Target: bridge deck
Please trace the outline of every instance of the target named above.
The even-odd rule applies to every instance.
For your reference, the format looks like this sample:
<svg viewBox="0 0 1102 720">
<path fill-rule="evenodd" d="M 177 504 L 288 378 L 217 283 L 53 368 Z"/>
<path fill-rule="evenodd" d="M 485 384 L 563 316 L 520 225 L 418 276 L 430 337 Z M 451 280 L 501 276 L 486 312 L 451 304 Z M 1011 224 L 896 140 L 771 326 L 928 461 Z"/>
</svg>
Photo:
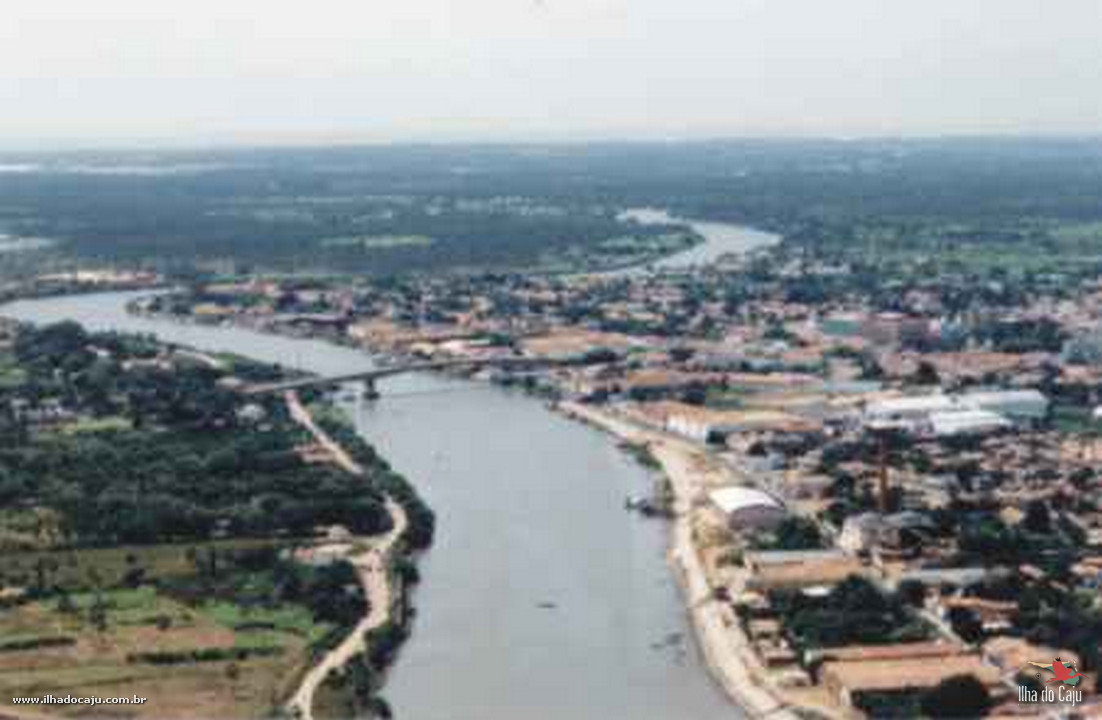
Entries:
<svg viewBox="0 0 1102 720">
<path fill-rule="evenodd" d="M 252 395 L 274 393 L 313 387 L 326 387 L 360 380 L 369 382 L 384 378 L 408 373 L 427 372 L 463 367 L 546 367 L 571 364 L 576 364 L 579 359 L 571 358 L 567 359 L 533 358 L 516 357 L 512 358 L 480 359 L 458 359 L 438 361 L 429 361 L 391 366 L 372 368 L 361 371 L 331 376 L 309 377 L 281 382 L 255 385 L 245 389 L 243 394 Z"/>
</svg>

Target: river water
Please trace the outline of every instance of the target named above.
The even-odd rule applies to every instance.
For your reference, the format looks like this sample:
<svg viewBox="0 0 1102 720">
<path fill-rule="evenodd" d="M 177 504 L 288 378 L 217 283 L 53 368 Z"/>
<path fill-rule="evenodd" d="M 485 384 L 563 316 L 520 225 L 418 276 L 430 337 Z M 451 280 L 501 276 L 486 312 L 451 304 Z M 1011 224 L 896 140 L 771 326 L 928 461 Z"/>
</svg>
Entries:
<svg viewBox="0 0 1102 720">
<path fill-rule="evenodd" d="M 438 516 L 436 543 L 424 557 L 413 636 L 402 652 L 384 691 L 400 720 L 718 720 L 743 716 L 711 681 L 692 638 L 682 598 L 665 561 L 667 526 L 624 511 L 624 497 L 647 493 L 654 479 L 602 434 L 554 414 L 529 397 L 474 382 L 414 374 L 383 381 L 381 401 L 345 403 L 362 435 L 416 485 Z M 243 329 L 188 325 L 128 315 L 124 307 L 134 293 L 109 293 L 13 303 L 0 309 L 1 314 L 37 323 L 74 319 L 90 329 L 151 333 L 164 340 L 210 351 L 226 351 L 324 374 L 344 373 L 371 366 L 371 359 L 361 352 L 320 342 L 277 337 Z"/>
<path fill-rule="evenodd" d="M 636 208 L 621 213 L 619 217 L 624 220 L 632 220 L 644 225 L 662 224 L 669 225 L 687 225 L 706 240 L 702 243 L 684 251 L 666 257 L 651 264 L 654 269 L 680 269 L 713 264 L 728 254 L 741 255 L 776 245 L 781 239 L 779 235 L 747 227 L 723 223 L 691 220 L 671 215 L 667 211 L 653 208 Z"/>
</svg>

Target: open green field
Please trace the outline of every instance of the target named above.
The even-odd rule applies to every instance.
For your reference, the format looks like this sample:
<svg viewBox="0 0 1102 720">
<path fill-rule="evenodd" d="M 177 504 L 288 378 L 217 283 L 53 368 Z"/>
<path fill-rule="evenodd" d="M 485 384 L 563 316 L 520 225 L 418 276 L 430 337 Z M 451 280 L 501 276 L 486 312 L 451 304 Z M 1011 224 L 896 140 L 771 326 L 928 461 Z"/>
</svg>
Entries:
<svg viewBox="0 0 1102 720">
<path fill-rule="evenodd" d="M 24 370 L 20 368 L 11 353 L 0 350 L 0 390 L 8 388 L 14 388 L 22 385 L 26 378 L 26 374 Z"/>
<path fill-rule="evenodd" d="M 0 556 L 7 588 L 45 586 L 51 589 L 42 597 L 9 598 L 0 608 L 0 713 L 10 697 L 41 694 L 119 696 L 135 694 L 150 698 L 143 706 L 127 706 L 123 717 L 265 717 L 286 698 L 311 658 L 311 650 L 336 629 L 335 623 L 317 620 L 309 606 L 276 598 L 276 577 L 268 571 L 249 570 L 248 553 L 278 545 L 274 540 L 232 540 L 192 546 L 168 545 L 59 552 L 9 553 Z M 61 708 L 61 715 L 88 715 L 86 705 Z"/>
<path fill-rule="evenodd" d="M 196 562 L 203 560 L 212 549 L 219 554 L 288 545 L 293 541 L 270 539 L 230 539 L 196 544 L 168 544 L 50 551 L 0 552 L 0 585 L 25 586 L 33 583 L 40 564 L 48 568 L 47 577 L 49 582 L 67 588 L 119 585 L 134 568 L 143 568 L 146 580 L 165 580 L 193 575 L 196 570 Z"/>
<path fill-rule="evenodd" d="M 844 243 L 835 246 L 850 256 L 900 263 L 930 262 L 942 269 L 986 274 L 994 271 L 1043 273 L 1068 271 L 1102 262 L 1102 223 L 1035 219 L 1024 219 L 996 224 L 943 222 L 933 219 L 916 218 L 909 222 L 881 222 L 856 225 Z"/>
<path fill-rule="evenodd" d="M 126 417 L 116 415 L 107 417 L 95 418 L 87 417 L 63 426 L 61 431 L 68 434 L 90 433 L 132 429 L 133 423 Z"/>
<path fill-rule="evenodd" d="M 142 706 L 125 706 L 122 717 L 255 717 L 267 715 L 286 696 L 308 658 L 306 650 L 310 638 L 293 628 L 241 629 L 240 624 L 229 623 L 217 606 L 193 608 L 174 600 L 149 587 L 72 595 L 67 605 L 52 599 L 30 603 L 0 613 L 0 639 L 15 647 L 41 642 L 40 648 L 8 649 L 0 642 L 0 709 L 14 696 L 50 694 L 58 695 L 141 696 L 149 698 Z M 159 652 L 171 657 L 199 653 L 202 660 L 164 664 L 153 661 Z M 62 716 L 90 715 L 86 705 L 60 707 Z M 252 620 L 257 625 L 271 616 L 258 612 Z M 96 622 L 96 607 L 102 607 L 102 621 Z M 59 706 L 51 706 L 50 713 L 59 713 Z"/>
</svg>

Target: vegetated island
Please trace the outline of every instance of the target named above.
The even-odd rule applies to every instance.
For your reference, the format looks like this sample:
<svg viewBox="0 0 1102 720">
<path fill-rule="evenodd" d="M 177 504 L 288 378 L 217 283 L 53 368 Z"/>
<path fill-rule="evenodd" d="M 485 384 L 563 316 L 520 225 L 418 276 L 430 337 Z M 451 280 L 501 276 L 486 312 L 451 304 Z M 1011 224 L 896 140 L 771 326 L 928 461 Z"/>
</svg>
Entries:
<svg viewBox="0 0 1102 720">
<path fill-rule="evenodd" d="M 294 712 L 288 704 L 313 669 L 338 648 L 357 648 L 323 674 L 309 706 L 296 712 L 313 717 L 389 714 L 379 693 L 385 669 L 409 630 L 408 588 L 418 579 L 413 554 L 431 543 L 435 519 L 410 486 L 349 428 L 346 419 L 314 396 L 245 397 L 237 391 L 242 385 L 282 377 L 280 369 L 225 355 L 210 355 L 161 344 L 148 337 L 89 333 L 73 322 L 36 328 L 0 321 L 0 695 L 3 709 L 16 696 L 143 696 L 147 702 L 124 708 L 130 717 L 255 717 Z M 370 556 L 384 582 L 369 583 L 362 558 Z M 51 713 L 75 716 L 87 707 L 50 705 Z M 366 642 L 348 643 L 353 630 L 366 631 Z"/>
</svg>

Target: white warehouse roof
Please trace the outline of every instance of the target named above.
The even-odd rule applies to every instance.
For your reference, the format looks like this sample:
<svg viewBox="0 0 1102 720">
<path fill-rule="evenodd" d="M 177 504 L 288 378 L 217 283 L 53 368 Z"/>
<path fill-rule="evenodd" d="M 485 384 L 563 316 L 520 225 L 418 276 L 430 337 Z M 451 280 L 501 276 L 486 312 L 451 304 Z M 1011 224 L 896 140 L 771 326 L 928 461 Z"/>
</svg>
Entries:
<svg viewBox="0 0 1102 720">
<path fill-rule="evenodd" d="M 975 415 L 971 416 L 961 413 L 992 413 L 1015 418 L 1043 418 L 1048 410 L 1049 402 L 1045 395 L 1034 389 L 1022 390 L 1006 390 L 976 391 L 954 396 L 942 394 L 935 394 L 884 399 L 868 403 L 865 412 L 866 419 L 873 422 L 884 421 L 894 422 L 927 419 L 932 420 L 932 416 L 940 413 L 959 414 L 959 422 L 989 422 L 992 418 Z"/>
<path fill-rule="evenodd" d="M 774 497 L 760 490 L 753 488 L 741 486 L 731 486 L 713 491 L 709 496 L 712 502 L 723 511 L 728 514 L 732 514 L 736 512 L 747 508 L 764 506 L 783 510 L 783 505 Z"/>
<path fill-rule="evenodd" d="M 1040 391 L 1032 390 L 981 391 L 967 393 L 961 396 L 960 402 L 969 407 L 980 410 L 987 410 L 1009 414 L 1044 416 L 1047 411 L 1049 401 Z"/>
<path fill-rule="evenodd" d="M 950 411 L 956 407 L 952 397 L 940 394 L 883 399 L 869 403 L 866 409 L 867 415 L 875 417 L 889 417 L 899 415 L 908 415 Z"/>
<path fill-rule="evenodd" d="M 996 413 L 983 410 L 961 410 L 959 411 L 932 413 L 929 418 L 934 434 L 940 436 L 946 436 L 994 431 L 1012 425 L 1007 419 Z"/>
<path fill-rule="evenodd" d="M 961 397 L 962 401 L 973 404 L 980 404 L 992 402 L 1035 402 L 1048 403 L 1047 399 L 1043 393 L 1034 389 L 1027 389 L 1023 390 L 1008 390 L 976 391 L 964 393 Z"/>
</svg>

